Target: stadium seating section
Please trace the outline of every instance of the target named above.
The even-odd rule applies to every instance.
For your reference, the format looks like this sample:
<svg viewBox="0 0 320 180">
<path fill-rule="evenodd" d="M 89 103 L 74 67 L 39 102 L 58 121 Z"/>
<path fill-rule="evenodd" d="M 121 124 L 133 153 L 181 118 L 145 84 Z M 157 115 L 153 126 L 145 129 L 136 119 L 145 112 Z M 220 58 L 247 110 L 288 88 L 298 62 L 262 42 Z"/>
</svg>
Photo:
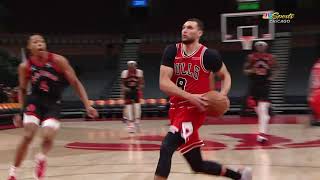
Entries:
<svg viewBox="0 0 320 180">
<path fill-rule="evenodd" d="M 108 95 L 111 86 L 118 80 L 119 70 L 119 65 L 118 61 L 122 45 L 122 35 L 110 36 L 89 36 L 68 38 L 64 36 L 55 36 L 48 38 L 49 46 L 55 51 L 66 55 L 82 83 L 83 83 L 94 106 L 98 108 L 103 117 L 118 116 L 122 113 L 123 100 L 115 99 L 105 99 Z M 158 82 L 159 74 L 159 68 L 163 51 L 167 45 L 178 41 L 180 35 L 173 33 L 159 33 L 157 34 L 145 34 L 142 38 L 142 42 L 139 47 L 139 55 L 138 62 L 139 68 L 144 71 L 145 83 L 143 106 L 144 115 L 159 115 L 166 111 L 168 106 L 167 96 L 160 91 Z M 285 91 L 285 99 L 286 103 L 306 103 L 306 98 L 308 91 L 309 72 L 313 64 L 318 57 L 319 47 L 318 41 L 319 37 L 310 35 L 304 36 L 301 35 L 292 37 L 286 86 Z M 202 42 L 210 48 L 215 48 L 219 51 L 224 62 L 230 71 L 232 78 L 232 88 L 230 94 L 231 104 L 241 104 L 242 97 L 246 95 L 247 89 L 247 79 L 242 70 L 243 65 L 245 58 L 247 52 L 242 52 L 240 43 L 221 43 L 218 39 L 219 33 L 208 32 Z M 83 116 L 84 112 L 81 102 L 71 87 L 68 87 L 63 95 L 64 116 L 73 115 L 78 115 Z M 6 45 L 3 47 L 13 53 L 20 54 L 19 46 L 23 43 L 20 36 L 16 36 L 12 39 L 8 39 L 8 35 L 0 35 L 1 39 L 0 44 Z M 13 104 L 2 104 L 0 107 L 1 114 L 16 112 L 18 106 Z"/>
</svg>

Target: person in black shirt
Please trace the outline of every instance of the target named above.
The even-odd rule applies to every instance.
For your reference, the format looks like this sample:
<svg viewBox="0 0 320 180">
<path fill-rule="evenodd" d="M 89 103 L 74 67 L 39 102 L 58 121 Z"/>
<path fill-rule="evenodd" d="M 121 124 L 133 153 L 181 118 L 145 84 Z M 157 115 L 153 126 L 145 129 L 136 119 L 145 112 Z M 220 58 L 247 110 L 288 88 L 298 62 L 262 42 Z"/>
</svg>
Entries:
<svg viewBox="0 0 320 180">
<path fill-rule="evenodd" d="M 261 41 L 255 42 L 255 47 L 256 51 L 248 55 L 247 60 L 244 65 L 244 72 L 249 78 L 249 93 L 250 97 L 249 98 L 252 103 L 256 107 L 254 108 L 258 117 L 259 123 L 259 132 L 257 136 L 257 141 L 261 143 L 268 141 L 268 124 L 270 119 L 269 110 L 271 104 L 269 98 L 269 94 L 270 84 L 276 75 L 275 71 L 277 68 L 277 62 L 274 56 L 267 52 L 268 46 L 267 42 Z"/>
<path fill-rule="evenodd" d="M 42 129 L 42 138 L 41 151 L 36 157 L 36 161 L 37 165 L 34 173 L 37 179 L 43 179 L 45 175 L 46 163 L 46 157 L 48 153 L 52 148 L 54 138 L 60 126 L 59 117 L 61 106 L 61 96 L 64 88 L 67 82 L 74 88 L 80 97 L 85 107 L 87 113 L 89 117 L 96 117 L 98 114 L 96 110 L 90 105 L 86 92 L 83 86 L 76 76 L 74 71 L 67 61 L 67 59 L 60 55 L 48 52 L 46 48 L 46 43 L 44 39 L 41 35 L 31 35 L 28 40 L 27 47 L 31 54 L 28 60 L 20 64 L 18 68 L 19 78 L 19 95 L 18 99 L 23 109 L 22 114 L 17 114 L 14 118 L 14 123 L 17 127 L 24 125 L 24 134 L 22 140 L 18 146 L 13 164 L 10 169 L 8 180 L 16 180 L 16 170 L 21 164 L 26 155 L 27 150 L 35 135 L 41 123 Z M 26 90 L 29 83 L 31 84 L 31 93 L 27 95 Z"/>
</svg>

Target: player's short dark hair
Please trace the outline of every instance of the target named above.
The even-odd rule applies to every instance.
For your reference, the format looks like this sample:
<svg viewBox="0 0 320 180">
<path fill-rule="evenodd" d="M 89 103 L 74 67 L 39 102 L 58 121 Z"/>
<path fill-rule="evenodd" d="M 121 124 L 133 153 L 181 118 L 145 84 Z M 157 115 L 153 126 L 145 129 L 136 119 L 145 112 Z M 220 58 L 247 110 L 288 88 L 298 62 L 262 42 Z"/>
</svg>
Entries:
<svg viewBox="0 0 320 180">
<path fill-rule="evenodd" d="M 38 33 L 33 33 L 29 34 L 26 38 L 26 47 L 28 47 L 28 46 L 30 42 L 30 38 L 33 36 L 38 35 L 44 38 L 44 36 L 42 34 Z M 27 58 L 31 56 L 31 53 L 29 49 L 27 48 L 26 49 L 26 56 Z"/>
<path fill-rule="evenodd" d="M 196 18 L 190 18 L 186 21 L 191 21 L 196 22 L 199 28 L 199 29 L 203 31 L 204 29 L 204 24 L 200 19 Z"/>
<path fill-rule="evenodd" d="M 38 33 L 31 33 L 31 34 L 27 36 L 26 43 L 28 45 L 31 37 L 34 36 L 38 35 L 39 36 L 43 37 L 44 39 L 44 36 L 42 34 Z"/>
</svg>

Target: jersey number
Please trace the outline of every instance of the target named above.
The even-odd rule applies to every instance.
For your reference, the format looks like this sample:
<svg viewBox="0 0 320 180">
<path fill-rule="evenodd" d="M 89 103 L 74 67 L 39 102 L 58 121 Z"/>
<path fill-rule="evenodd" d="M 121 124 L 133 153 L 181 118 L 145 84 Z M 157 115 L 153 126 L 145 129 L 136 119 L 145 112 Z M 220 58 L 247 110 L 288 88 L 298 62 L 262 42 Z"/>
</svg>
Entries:
<svg viewBox="0 0 320 180">
<path fill-rule="evenodd" d="M 177 79 L 176 84 L 177 86 L 183 90 L 185 90 L 186 85 L 187 81 L 185 78 L 181 78 L 181 77 Z"/>
</svg>

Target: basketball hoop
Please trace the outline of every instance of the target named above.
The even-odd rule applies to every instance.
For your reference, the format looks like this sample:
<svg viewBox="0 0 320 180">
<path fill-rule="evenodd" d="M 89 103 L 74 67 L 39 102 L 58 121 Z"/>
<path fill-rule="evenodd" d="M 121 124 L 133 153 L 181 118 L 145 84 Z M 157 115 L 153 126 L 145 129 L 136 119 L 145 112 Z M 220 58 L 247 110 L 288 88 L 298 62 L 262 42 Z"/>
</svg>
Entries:
<svg viewBox="0 0 320 180">
<path fill-rule="evenodd" d="M 253 39 L 256 37 L 252 36 L 241 36 L 240 38 L 242 45 L 242 49 L 245 50 L 251 50 L 252 48 Z"/>
</svg>

